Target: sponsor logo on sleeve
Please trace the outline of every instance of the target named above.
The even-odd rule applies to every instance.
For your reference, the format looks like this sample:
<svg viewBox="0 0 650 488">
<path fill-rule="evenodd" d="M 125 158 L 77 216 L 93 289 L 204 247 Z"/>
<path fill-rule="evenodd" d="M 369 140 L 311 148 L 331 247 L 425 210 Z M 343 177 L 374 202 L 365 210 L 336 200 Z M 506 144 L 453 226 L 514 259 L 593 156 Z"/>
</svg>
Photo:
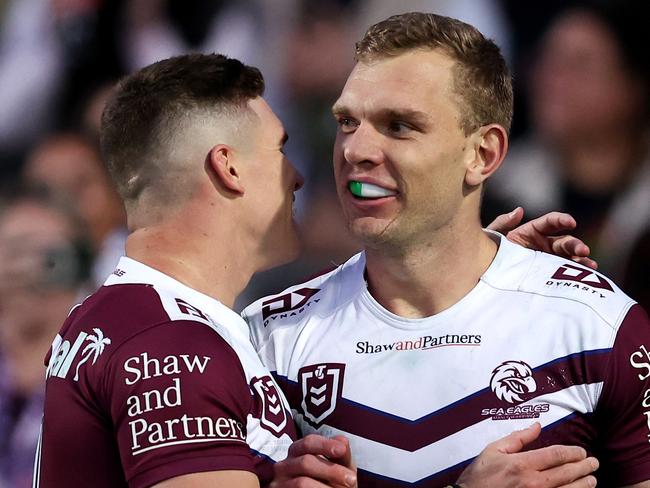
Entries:
<svg viewBox="0 0 650 488">
<path fill-rule="evenodd" d="M 147 351 L 124 360 L 123 367 L 125 385 L 137 388 L 137 393 L 128 397 L 126 403 L 131 444 L 131 454 L 135 456 L 156 449 L 185 444 L 225 441 L 245 443 L 246 437 L 245 425 L 235 419 L 222 416 L 218 417 L 211 415 L 199 416 L 179 415 L 183 406 L 183 394 L 182 377 L 189 375 L 204 375 L 211 357 L 185 354 L 169 355 L 162 358 L 150 357 Z M 147 389 L 146 386 L 152 378 L 163 378 L 166 382 L 157 381 L 154 388 Z"/>
<path fill-rule="evenodd" d="M 255 409 L 259 412 L 260 423 L 262 427 L 277 437 L 281 437 L 287 425 L 288 415 L 282 397 L 276 384 L 270 376 L 264 376 L 259 378 L 253 377 L 250 384 L 251 388 L 256 395 L 256 397 L 260 403 L 259 408 Z"/>
<path fill-rule="evenodd" d="M 584 292 L 588 292 L 602 298 L 606 298 L 602 291 L 608 291 L 613 292 L 613 289 L 608 280 L 591 270 L 570 264 L 564 264 L 557 270 L 545 284 L 549 287 L 559 287 L 576 289 Z"/>
<path fill-rule="evenodd" d="M 650 353 L 644 345 L 640 345 L 638 349 L 631 354 L 629 360 L 633 368 L 638 369 L 637 376 L 639 380 L 647 385 L 647 381 L 650 376 Z M 650 389 L 646 389 L 642 397 L 641 404 L 643 410 L 643 414 L 646 418 L 646 422 L 648 430 L 648 442 L 650 442 Z"/>
<path fill-rule="evenodd" d="M 78 381 L 80 368 L 90 360 L 92 359 L 91 365 L 94 365 L 102 354 L 107 346 L 111 344 L 111 340 L 105 336 L 101 329 L 97 328 L 92 328 L 94 334 L 81 331 L 73 343 L 67 340 L 61 341 L 60 339 L 53 344 L 52 356 L 49 363 L 47 371 L 47 376 L 65 379 L 69 372 L 75 359 L 79 359 L 75 369 L 74 381 Z"/>
<path fill-rule="evenodd" d="M 314 288 L 306 288 L 306 287 L 283 295 L 265 300 L 262 304 L 262 313 L 263 323 L 265 327 L 273 320 L 285 318 L 298 315 L 304 312 L 310 306 L 319 302 L 320 298 L 312 298 L 321 290 Z"/>
<path fill-rule="evenodd" d="M 526 362 L 510 360 L 501 364 L 493 370 L 490 382 L 490 387 L 498 399 L 505 403 L 513 405 L 483 409 L 481 415 L 489 416 L 494 420 L 503 420 L 539 418 L 540 414 L 549 411 L 550 407 L 549 403 L 518 405 L 526 401 L 529 396 L 537 390 L 537 384 L 531 367 Z"/>
<path fill-rule="evenodd" d="M 300 369 L 298 375 L 298 380 L 300 384 L 302 397 L 301 405 L 302 411 L 306 421 L 317 429 L 326 418 L 333 413 L 336 407 L 337 400 L 341 398 L 344 378 L 345 364 L 337 363 L 323 363 L 319 364 L 306 366 Z"/>
</svg>

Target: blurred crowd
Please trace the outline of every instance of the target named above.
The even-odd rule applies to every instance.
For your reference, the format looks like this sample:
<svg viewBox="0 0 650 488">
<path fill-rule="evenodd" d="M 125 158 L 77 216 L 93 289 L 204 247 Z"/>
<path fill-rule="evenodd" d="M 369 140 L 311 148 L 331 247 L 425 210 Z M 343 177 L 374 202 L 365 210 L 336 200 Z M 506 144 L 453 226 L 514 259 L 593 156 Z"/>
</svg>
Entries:
<svg viewBox="0 0 650 488">
<path fill-rule="evenodd" d="M 518 2 L 514 0 L 81 0 L 0 0 L 0 488 L 30 486 L 34 449 L 39 430 L 44 377 L 43 358 L 69 309 L 103 283 L 123 251 L 127 232 L 124 211 L 102 163 L 98 148 L 99 120 L 103 105 L 117 78 L 156 60 L 189 51 L 220 52 L 261 68 L 267 82 L 266 98 L 285 124 L 290 137 L 286 152 L 307 180 L 295 203 L 305 248 L 299 262 L 257 276 L 241 298 L 238 306 L 340 261 L 359 247 L 347 234 L 340 217 L 331 172 L 331 149 L 336 127 L 329 111 L 353 63 L 353 45 L 368 25 L 397 12 L 430 11 L 463 19 L 499 43 L 513 69 L 516 91 L 515 120 L 508 158 L 486 189 L 483 221 L 521 204 L 529 219 L 554 209 L 569 212 L 579 221 L 575 234 L 588 243 L 603 272 L 614 278 L 631 296 L 650 308 L 650 57 L 645 40 L 650 1 L 640 0 Z"/>
</svg>

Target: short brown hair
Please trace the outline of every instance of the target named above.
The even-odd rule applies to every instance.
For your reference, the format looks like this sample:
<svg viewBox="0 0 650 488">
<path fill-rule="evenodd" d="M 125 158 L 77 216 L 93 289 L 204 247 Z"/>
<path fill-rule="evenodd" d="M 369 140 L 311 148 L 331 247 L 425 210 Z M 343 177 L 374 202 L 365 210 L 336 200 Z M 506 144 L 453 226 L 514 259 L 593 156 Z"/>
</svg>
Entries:
<svg viewBox="0 0 650 488">
<path fill-rule="evenodd" d="M 259 70 L 222 55 L 189 54 L 166 59 L 152 64 L 121 80 L 109 100 L 102 115 L 100 135 L 101 149 L 110 173 L 120 194 L 128 208 L 153 181 L 157 181 L 165 175 L 164 161 L 161 161 L 160 147 L 170 144 L 181 122 L 194 112 L 213 112 L 228 123 L 234 111 L 242 112 L 247 101 L 262 95 L 264 90 L 264 80 Z"/>
<path fill-rule="evenodd" d="M 475 27 L 455 19 L 430 13 L 413 12 L 393 16 L 370 27 L 361 41 L 356 44 L 355 60 L 359 62 L 368 62 L 400 55 L 408 51 L 419 49 L 439 49 L 452 58 L 456 63 L 453 73 L 453 90 L 460 97 L 461 127 L 466 135 L 484 125 L 496 122 L 509 131 L 511 125 L 513 106 L 512 81 L 508 67 L 497 45 L 491 40 L 484 37 Z"/>
</svg>

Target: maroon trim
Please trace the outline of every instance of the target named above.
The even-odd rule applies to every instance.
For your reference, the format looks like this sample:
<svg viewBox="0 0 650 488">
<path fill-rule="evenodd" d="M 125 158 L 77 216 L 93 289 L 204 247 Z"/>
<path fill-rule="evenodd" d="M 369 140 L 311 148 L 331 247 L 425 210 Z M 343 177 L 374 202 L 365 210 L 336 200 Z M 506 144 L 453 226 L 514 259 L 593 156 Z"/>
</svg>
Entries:
<svg viewBox="0 0 650 488">
<path fill-rule="evenodd" d="M 338 400 L 336 410 L 324 421 L 327 425 L 364 438 L 390 446 L 412 452 L 434 443 L 485 419 L 481 414 L 482 409 L 512 406 L 498 399 L 488 387 L 471 395 L 419 419 L 410 420 L 379 410 L 374 409 L 343 397 Z M 587 351 L 552 361 L 533 370 L 538 386 L 537 391 L 526 400 L 561 390 L 574 385 L 593 383 L 603 381 L 610 349 Z M 302 413 L 301 400 L 301 389 L 298 383 L 273 373 L 284 392 L 292 408 Z"/>
</svg>

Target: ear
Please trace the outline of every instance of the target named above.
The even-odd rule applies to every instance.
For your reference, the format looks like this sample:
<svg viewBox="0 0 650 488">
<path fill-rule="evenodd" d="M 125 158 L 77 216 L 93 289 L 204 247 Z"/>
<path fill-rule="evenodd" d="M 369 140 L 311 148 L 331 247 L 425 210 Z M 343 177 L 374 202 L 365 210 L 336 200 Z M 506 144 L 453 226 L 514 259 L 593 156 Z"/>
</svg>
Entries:
<svg viewBox="0 0 650 488">
<path fill-rule="evenodd" d="M 475 150 L 473 153 L 473 158 L 467 166 L 465 178 L 465 183 L 470 186 L 477 186 L 481 184 L 497 170 L 501 164 L 506 154 L 508 146 L 508 136 L 506 130 L 501 126 L 497 124 L 490 124 L 477 130 L 473 137 Z"/>
<path fill-rule="evenodd" d="M 226 145 L 220 144 L 212 148 L 209 153 L 207 158 L 206 163 L 215 177 L 217 182 L 230 191 L 242 195 L 244 194 L 244 188 L 241 181 L 239 172 L 235 164 L 235 160 L 232 148 Z"/>
</svg>

